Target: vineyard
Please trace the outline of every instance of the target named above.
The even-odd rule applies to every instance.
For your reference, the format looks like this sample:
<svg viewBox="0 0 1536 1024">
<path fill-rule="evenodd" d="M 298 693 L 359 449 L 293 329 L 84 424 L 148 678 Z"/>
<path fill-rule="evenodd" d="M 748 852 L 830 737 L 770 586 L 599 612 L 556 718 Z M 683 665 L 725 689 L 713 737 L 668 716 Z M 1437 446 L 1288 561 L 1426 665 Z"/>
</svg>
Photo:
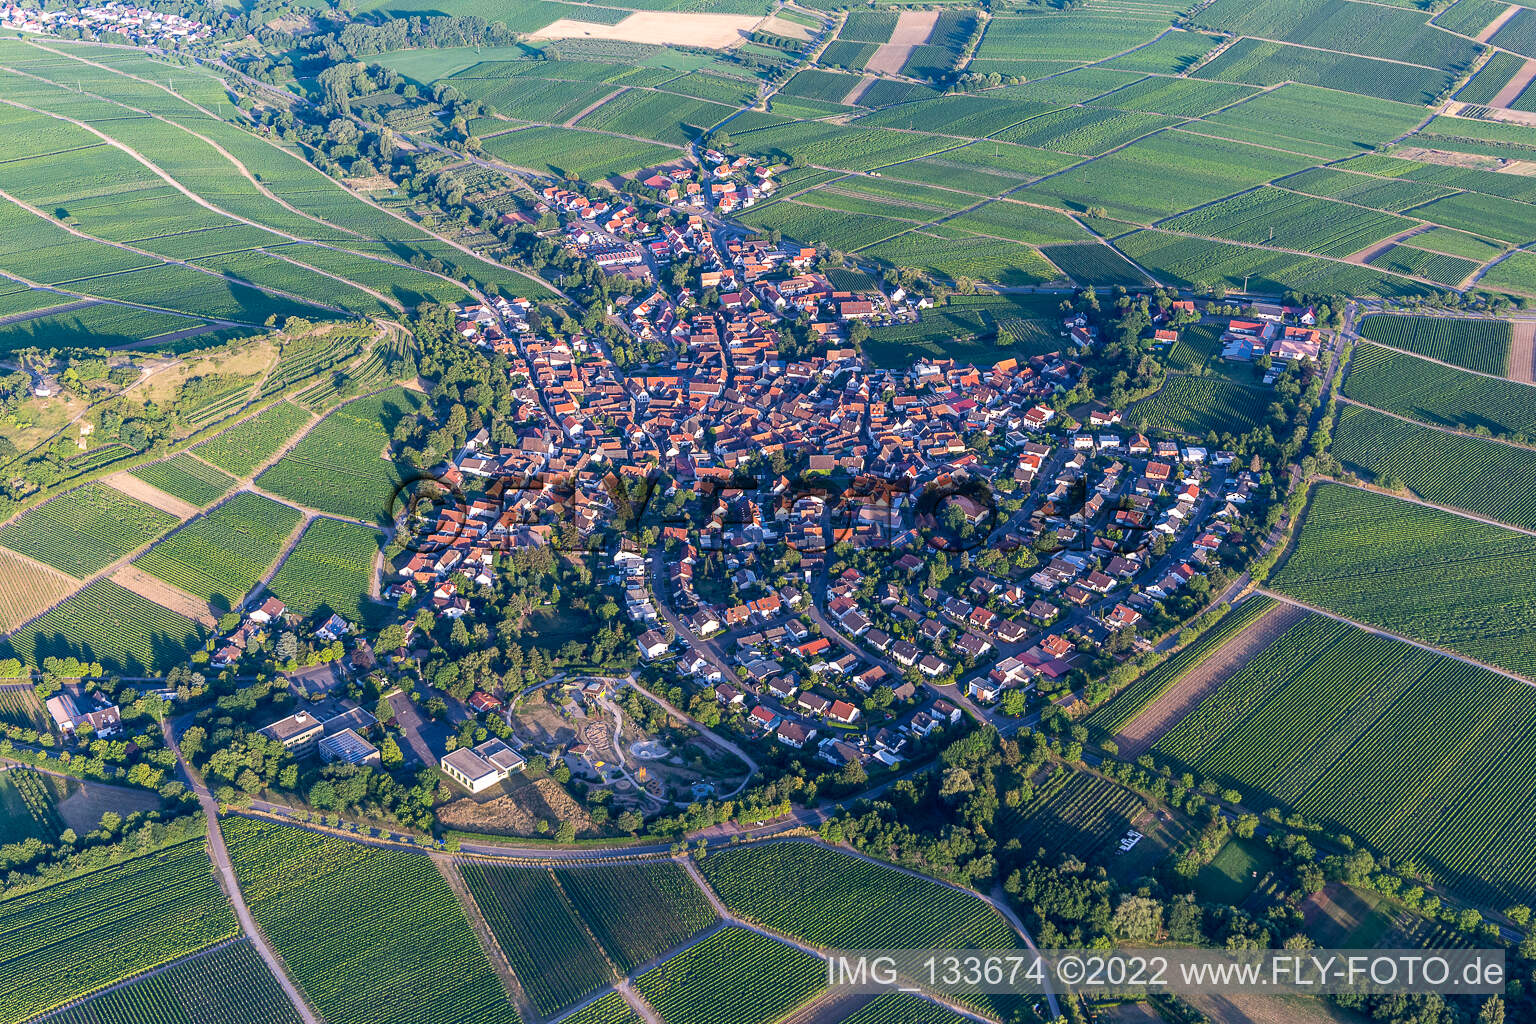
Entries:
<svg viewBox="0 0 1536 1024">
<path fill-rule="evenodd" d="M 566 899 L 548 868 L 527 868 L 486 864 L 470 861 L 459 866 L 470 891 L 512 967 L 522 988 L 543 1017 L 550 1017 L 615 981 L 613 970 Z"/>
<path fill-rule="evenodd" d="M 9 631 L 69 595 L 78 585 L 77 581 L 0 548 L 0 633 Z"/>
<path fill-rule="evenodd" d="M 711 886 L 733 913 L 776 931 L 826 949 L 891 948 L 1010 948 L 1020 942 L 997 911 L 973 894 L 931 880 L 865 861 L 817 844 L 784 842 L 726 850 L 709 856 L 701 866 Z"/>
<path fill-rule="evenodd" d="M 374 560 L 380 549 L 381 537 L 373 528 L 324 518 L 313 521 L 270 581 L 268 588 L 301 617 L 332 610 L 357 625 L 364 617 L 364 609 L 374 577 Z"/>
<path fill-rule="evenodd" d="M 1271 578 L 1271 586 L 1302 601 L 1384 629 L 1442 646 L 1535 678 L 1536 654 L 1527 640 L 1536 625 L 1536 539 L 1449 513 L 1339 484 L 1325 483 L 1316 487 L 1288 562 Z"/>
<path fill-rule="evenodd" d="M 943 1006 L 909 992 L 887 992 L 877 996 L 839 1024 L 964 1024 L 968 1019 Z"/>
<path fill-rule="evenodd" d="M 1365 317 L 1360 324 L 1360 336 L 1380 343 L 1474 370 L 1497 375 L 1505 373 L 1512 336 L 1510 322 L 1506 320 L 1380 314 Z"/>
<path fill-rule="evenodd" d="M 1270 187 L 1264 187 L 1158 224 L 1169 230 L 1304 251 L 1332 257 L 1345 257 L 1389 236 L 1415 226 L 1413 220 Z"/>
<path fill-rule="evenodd" d="M 99 483 L 89 483 L 30 510 L 0 531 L 0 544 L 71 575 L 84 576 L 99 571 L 127 553 L 171 529 L 179 519 Z"/>
<path fill-rule="evenodd" d="M 248 475 L 280 449 L 282 445 L 310 421 L 310 414 L 286 402 L 277 402 L 260 413 L 230 427 L 192 449 L 197 456 L 239 477 Z"/>
<path fill-rule="evenodd" d="M 719 931 L 635 980 L 636 986 L 666 1024 L 766 1024 L 779 1019 L 817 993 L 825 986 L 826 971 L 820 959 L 760 934 L 733 926 Z"/>
<path fill-rule="evenodd" d="M 395 487 L 402 479 L 395 465 L 382 457 L 396 424 L 407 415 L 420 411 L 427 401 L 416 393 L 396 386 L 374 396 L 358 399 L 331 412 L 256 481 L 261 488 L 316 510 L 382 524 L 388 523 Z"/>
<path fill-rule="evenodd" d="M 248 492 L 241 492 L 202 516 L 195 519 L 141 556 L 134 563 L 138 568 L 224 610 L 234 609 L 275 563 L 287 539 L 304 516 L 291 507 Z"/>
<path fill-rule="evenodd" d="M 166 460 L 147 464 L 130 471 L 131 475 L 164 492 L 196 506 L 205 507 L 217 500 L 229 491 L 234 482 L 228 475 L 207 465 L 189 454 L 183 453 Z"/>
<path fill-rule="evenodd" d="M 623 998 L 618 992 L 610 992 L 577 1011 L 563 1018 L 560 1024 L 642 1024 L 642 1018 Z"/>
<path fill-rule="evenodd" d="M 1528 685 L 1315 614 L 1293 626 L 1158 743 L 1159 752 L 1212 778 L 1260 791 L 1336 830 L 1347 831 L 1396 858 L 1417 860 L 1470 899 L 1500 904 L 1529 899 L 1536 890 L 1536 851 L 1528 841 L 1529 774 L 1536 769 L 1536 695 Z"/>
<path fill-rule="evenodd" d="M 202 643 L 207 636 L 199 624 L 102 578 L 0 641 L 0 657 L 15 656 L 31 666 L 40 666 L 46 657 L 72 657 L 101 663 L 108 671 L 137 676 L 162 672 L 185 660 L 189 651 Z"/>
<path fill-rule="evenodd" d="M 236 934 L 233 912 L 213 876 L 201 837 L 119 864 L 82 874 L 29 892 L 0 898 L 0 1019 L 16 1022 Z"/>
<path fill-rule="evenodd" d="M 264 963 L 244 939 L 191 958 L 172 967 L 47 1018 L 49 1024 L 247 1024 L 299 1024 L 300 1017 Z"/>
<path fill-rule="evenodd" d="M 1261 595 L 1252 598 L 1228 612 L 1211 628 L 1194 641 L 1142 676 L 1124 690 L 1113 700 L 1088 717 L 1087 723 L 1112 734 L 1120 731 L 1220 648 L 1229 639 L 1237 635 L 1275 606 L 1272 600 Z"/>
<path fill-rule="evenodd" d="M 554 874 L 567 897 L 620 971 L 626 973 L 679 946 L 718 921 L 707 898 L 680 867 L 667 861 L 598 867 L 557 868 Z"/>
<path fill-rule="evenodd" d="M 0 843 L 6 844 L 20 842 L 30 837 L 52 844 L 57 841 L 65 826 L 57 814 L 53 781 L 35 770 L 23 767 L 0 768 Z"/>
<path fill-rule="evenodd" d="M 1162 389 L 1132 406 L 1127 415 L 1128 422 L 1145 422 L 1150 428 L 1170 430 L 1203 439 L 1209 433 L 1240 435 L 1255 429 L 1270 399 L 1265 393 L 1220 379 L 1169 374 Z"/>
<path fill-rule="evenodd" d="M 24 682 L 17 685 L 0 685 L 0 725 L 26 729 L 43 730 L 48 728 L 50 720 L 37 697 L 30 683 Z"/>
<path fill-rule="evenodd" d="M 334 1024 L 518 1024 L 518 1017 L 472 931 L 457 898 L 429 857 L 371 847 L 293 828 L 236 816 L 224 819 L 223 829 L 243 893 L 256 920 L 321 1016 Z"/>
<path fill-rule="evenodd" d="M 1146 806 L 1134 793 L 1110 781 L 1084 772 L 1058 767 L 1051 776 L 1037 783 L 1030 801 L 1017 808 L 1004 808 L 998 811 L 1000 834 L 1019 841 L 1022 850 L 1029 852 L 1043 851 L 1044 858 L 1053 863 L 1066 852 L 1091 862 L 1107 852 L 1146 811 Z"/>
<path fill-rule="evenodd" d="M 1360 344 L 1353 353 L 1343 392 L 1361 402 L 1433 425 L 1469 431 L 1482 431 L 1517 441 L 1536 437 L 1536 387 L 1495 377 L 1479 376 L 1370 344 Z"/>
<path fill-rule="evenodd" d="M 1357 406 L 1343 406 L 1333 436 L 1331 451 L 1347 466 L 1378 482 L 1405 486 L 1420 498 L 1519 526 L 1536 529 L 1536 450 L 1508 445 L 1479 437 L 1450 433 L 1409 423 Z"/>
</svg>

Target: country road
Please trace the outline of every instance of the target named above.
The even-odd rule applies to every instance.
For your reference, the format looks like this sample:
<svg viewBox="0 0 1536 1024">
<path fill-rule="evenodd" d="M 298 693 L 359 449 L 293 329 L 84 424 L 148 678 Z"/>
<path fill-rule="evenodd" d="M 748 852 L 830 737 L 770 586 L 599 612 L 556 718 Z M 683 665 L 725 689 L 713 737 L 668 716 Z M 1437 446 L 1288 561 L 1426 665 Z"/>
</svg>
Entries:
<svg viewBox="0 0 1536 1024">
<path fill-rule="evenodd" d="M 304 1024 L 323 1024 L 290 977 L 281 959 L 270 946 L 257 925 L 245 901 L 230 860 L 219 823 L 219 805 L 201 778 L 194 773 L 182 754 L 175 738 L 171 720 L 165 718 L 160 725 L 168 748 L 174 753 L 182 780 L 196 795 L 207 822 L 208 852 L 219 874 L 221 884 L 252 947 L 267 965 L 289 999 Z"/>
</svg>

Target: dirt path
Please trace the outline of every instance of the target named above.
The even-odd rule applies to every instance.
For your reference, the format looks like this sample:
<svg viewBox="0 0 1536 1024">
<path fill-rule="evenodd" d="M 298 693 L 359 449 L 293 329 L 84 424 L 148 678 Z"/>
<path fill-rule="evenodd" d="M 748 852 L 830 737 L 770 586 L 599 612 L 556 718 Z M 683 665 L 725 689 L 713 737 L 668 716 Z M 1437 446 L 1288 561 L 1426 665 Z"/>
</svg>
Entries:
<svg viewBox="0 0 1536 1024">
<path fill-rule="evenodd" d="M 1509 377 L 1513 380 L 1526 383 L 1536 383 L 1536 321 L 1526 320 L 1512 321 L 1512 341 L 1507 371 Z"/>
<path fill-rule="evenodd" d="M 1521 68 L 1511 79 L 1494 97 L 1488 105 L 1493 107 L 1507 108 L 1520 96 L 1536 77 L 1536 59 L 1527 59 Z"/>
<path fill-rule="evenodd" d="M 846 105 L 857 105 L 859 100 L 868 89 L 876 80 L 876 75 L 866 73 L 861 78 L 840 101 Z"/>
<path fill-rule="evenodd" d="M 1504 11 L 1497 16 L 1473 38 L 1478 42 L 1483 43 L 1488 42 L 1494 34 L 1518 13 L 1521 8 L 1513 4 L 1509 4 Z"/>
<path fill-rule="evenodd" d="M 434 851 L 429 855 L 447 883 L 458 897 L 468 920 L 490 963 L 500 979 L 507 995 L 524 1021 L 535 1021 L 541 1019 L 517 979 L 506 957 L 451 857 Z"/>
<path fill-rule="evenodd" d="M 104 478 L 103 482 L 121 493 L 162 510 L 183 520 L 188 519 L 202 511 L 198 506 L 169 494 L 134 476 L 126 470 Z"/>
<path fill-rule="evenodd" d="M 200 623 L 211 629 L 217 625 L 217 619 L 207 602 L 158 579 L 132 565 L 124 565 L 110 576 L 111 581 L 136 595 Z"/>
<path fill-rule="evenodd" d="M 620 87 L 589 104 L 564 122 L 564 127 L 572 127 L 584 117 L 599 107 L 627 91 L 627 87 Z"/>
<path fill-rule="evenodd" d="M 1149 705 L 1115 736 L 1123 758 L 1134 759 L 1145 752 L 1183 717 L 1213 692 L 1235 671 L 1306 615 L 1304 610 L 1284 603 L 1278 604 L 1211 654 L 1168 691 Z"/>
<path fill-rule="evenodd" d="M 1379 256 L 1385 252 L 1391 247 L 1417 234 L 1429 230 L 1430 225 L 1425 224 L 1415 226 L 1381 240 L 1344 258 L 1345 262 L 1351 263 L 1363 266 L 1368 264 L 1370 260 Z"/>
<path fill-rule="evenodd" d="M 914 10 L 901 12 L 890 40 L 880 46 L 866 64 L 866 71 L 876 73 L 899 74 L 914 48 L 927 41 L 939 17 L 939 11 Z"/>
<path fill-rule="evenodd" d="M 323 1024 L 289 976 L 282 960 L 270 946 L 257 925 L 245 901 L 229 857 L 218 821 L 219 807 L 201 778 L 193 774 L 189 765 L 182 756 L 172 730 L 171 723 L 168 719 L 161 722 L 162 732 L 169 748 L 176 757 L 179 773 L 196 794 L 207 821 L 207 845 L 221 883 L 241 925 L 253 948 L 267 965 L 282 988 L 304 1024 Z"/>
</svg>

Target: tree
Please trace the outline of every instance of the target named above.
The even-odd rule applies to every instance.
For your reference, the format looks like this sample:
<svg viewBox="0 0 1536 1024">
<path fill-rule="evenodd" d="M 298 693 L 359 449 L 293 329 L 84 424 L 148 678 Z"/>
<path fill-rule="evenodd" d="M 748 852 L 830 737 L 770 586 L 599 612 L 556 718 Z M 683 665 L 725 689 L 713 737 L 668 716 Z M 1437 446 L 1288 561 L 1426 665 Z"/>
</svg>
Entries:
<svg viewBox="0 0 1536 1024">
<path fill-rule="evenodd" d="M 396 740 L 391 736 L 386 736 L 379 748 L 382 764 L 388 768 L 398 767 L 403 761 L 403 754 Z"/>
<path fill-rule="evenodd" d="M 1158 900 L 1142 896 L 1125 896 L 1116 909 L 1111 925 L 1114 934 L 1123 938 L 1140 941 L 1150 941 L 1156 938 L 1161 930 L 1163 909 Z"/>
<path fill-rule="evenodd" d="M 1479 1010 L 1477 1024 L 1504 1024 L 1505 1018 L 1505 1007 L 1502 998 L 1497 995 L 1491 995 Z"/>
<path fill-rule="evenodd" d="M 567 844 L 573 842 L 575 838 L 575 825 L 571 820 L 566 820 L 561 822 L 557 829 L 555 837 L 557 842 Z"/>
</svg>

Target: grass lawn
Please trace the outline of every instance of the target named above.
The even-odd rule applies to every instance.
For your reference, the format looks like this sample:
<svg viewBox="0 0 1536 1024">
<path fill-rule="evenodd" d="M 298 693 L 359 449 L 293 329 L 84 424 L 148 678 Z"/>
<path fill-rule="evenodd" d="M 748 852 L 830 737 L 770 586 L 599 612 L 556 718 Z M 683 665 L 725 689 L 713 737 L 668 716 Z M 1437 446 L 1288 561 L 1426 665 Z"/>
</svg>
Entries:
<svg viewBox="0 0 1536 1024">
<path fill-rule="evenodd" d="M 1235 905 L 1242 903 L 1255 888 L 1262 877 L 1276 866 L 1274 854 L 1258 841 L 1234 838 L 1228 840 L 1212 861 L 1200 870 L 1195 882 L 1201 900 Z"/>
</svg>

